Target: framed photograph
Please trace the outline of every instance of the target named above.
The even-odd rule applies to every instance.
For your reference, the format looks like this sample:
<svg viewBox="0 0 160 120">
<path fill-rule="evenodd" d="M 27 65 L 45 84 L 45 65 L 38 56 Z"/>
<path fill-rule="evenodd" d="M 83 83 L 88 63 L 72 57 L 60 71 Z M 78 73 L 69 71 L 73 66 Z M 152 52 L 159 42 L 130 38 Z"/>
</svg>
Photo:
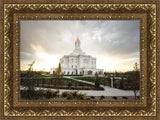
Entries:
<svg viewBox="0 0 160 120">
<path fill-rule="evenodd" d="M 160 69 L 160 51 L 159 29 L 158 24 L 160 19 L 159 0 L 137 1 L 139 0 L 129 1 L 122 0 L 116 1 L 96 1 L 92 0 L 84 1 L 73 0 L 55 1 L 47 1 L 43 0 L 37 1 L 22 1 L 18 0 L 14 1 L 11 0 L 7 1 L 0 0 L 0 19 L 2 24 L 0 24 L 0 49 L 0 79 L 0 95 L 0 103 L 1 119 L 21 119 L 61 119 L 97 119 L 127 119 L 143 119 L 156 120 L 160 119 L 159 108 L 160 95 L 159 82 L 160 76 L 158 72 Z"/>
<path fill-rule="evenodd" d="M 140 53 L 139 49 L 140 45 L 140 20 L 21 20 L 20 23 L 20 84 L 20 99 L 37 99 L 70 100 L 113 100 L 111 99 L 120 100 L 140 100 Z M 43 93 L 41 95 L 34 93 L 34 91 Z M 83 48 L 84 48 L 88 53 L 84 52 Z"/>
</svg>

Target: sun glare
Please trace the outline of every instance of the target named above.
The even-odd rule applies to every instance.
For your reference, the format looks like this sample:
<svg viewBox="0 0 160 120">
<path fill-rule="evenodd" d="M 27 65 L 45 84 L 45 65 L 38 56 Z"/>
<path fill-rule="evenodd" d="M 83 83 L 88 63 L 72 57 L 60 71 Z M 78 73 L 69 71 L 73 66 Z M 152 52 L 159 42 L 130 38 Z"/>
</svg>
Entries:
<svg viewBox="0 0 160 120">
<path fill-rule="evenodd" d="M 37 60 L 36 60 L 34 65 L 33 66 L 34 71 L 35 70 L 50 71 L 51 68 L 56 67 L 57 67 L 59 62 L 60 56 L 57 56 L 44 53 L 37 53 L 36 56 L 37 56 Z"/>
</svg>

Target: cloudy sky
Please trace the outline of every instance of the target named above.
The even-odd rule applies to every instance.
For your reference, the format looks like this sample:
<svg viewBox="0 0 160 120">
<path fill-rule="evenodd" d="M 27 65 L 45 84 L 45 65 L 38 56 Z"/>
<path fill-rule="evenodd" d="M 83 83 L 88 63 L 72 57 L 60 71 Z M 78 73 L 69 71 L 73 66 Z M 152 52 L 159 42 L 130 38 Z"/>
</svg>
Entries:
<svg viewBox="0 0 160 120">
<path fill-rule="evenodd" d="M 138 20 L 90 20 L 81 21 L 75 20 L 74 21 L 68 20 L 22 20 L 20 26 L 21 31 L 20 36 L 20 47 L 21 51 L 20 56 L 21 61 L 20 66 L 21 64 L 21 70 L 25 70 L 28 69 L 28 64 L 35 60 L 34 67 L 33 65 L 34 70 L 45 70 L 49 72 L 50 68 L 57 67 L 60 59 L 64 55 L 68 55 L 73 51 L 75 43 L 76 38 L 79 37 L 81 44 L 81 49 L 88 54 L 93 56 L 97 58 L 97 68 L 101 68 L 107 71 L 120 71 L 124 72 L 125 71 L 132 70 L 135 62 L 139 63 L 139 59 L 140 53 L 139 55 L 140 37 L 140 21 Z"/>
</svg>

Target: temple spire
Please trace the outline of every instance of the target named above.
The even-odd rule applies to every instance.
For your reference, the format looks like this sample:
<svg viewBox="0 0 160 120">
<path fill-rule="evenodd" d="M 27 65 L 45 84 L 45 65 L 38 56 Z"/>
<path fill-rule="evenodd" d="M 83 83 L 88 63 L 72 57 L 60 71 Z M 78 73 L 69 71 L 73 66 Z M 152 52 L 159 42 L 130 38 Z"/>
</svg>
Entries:
<svg viewBox="0 0 160 120">
<path fill-rule="evenodd" d="M 80 50 L 80 41 L 78 37 L 77 38 L 75 42 L 75 49 Z"/>
<path fill-rule="evenodd" d="M 80 42 L 79 37 L 77 37 L 76 42 Z"/>
</svg>

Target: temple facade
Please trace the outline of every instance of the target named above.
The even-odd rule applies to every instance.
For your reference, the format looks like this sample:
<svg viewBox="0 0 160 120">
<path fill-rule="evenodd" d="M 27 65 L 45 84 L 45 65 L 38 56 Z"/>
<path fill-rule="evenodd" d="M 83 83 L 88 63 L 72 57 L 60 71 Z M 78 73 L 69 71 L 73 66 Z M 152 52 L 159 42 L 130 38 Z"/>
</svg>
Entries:
<svg viewBox="0 0 160 120">
<path fill-rule="evenodd" d="M 96 58 L 92 57 L 91 55 L 87 55 L 86 53 L 82 51 L 80 45 L 80 41 L 78 37 L 75 42 L 75 48 L 72 53 L 68 55 L 64 55 L 60 60 L 61 68 L 64 75 L 95 75 L 95 73 L 102 74 L 103 74 L 103 69 L 97 69 L 96 66 Z"/>
</svg>

